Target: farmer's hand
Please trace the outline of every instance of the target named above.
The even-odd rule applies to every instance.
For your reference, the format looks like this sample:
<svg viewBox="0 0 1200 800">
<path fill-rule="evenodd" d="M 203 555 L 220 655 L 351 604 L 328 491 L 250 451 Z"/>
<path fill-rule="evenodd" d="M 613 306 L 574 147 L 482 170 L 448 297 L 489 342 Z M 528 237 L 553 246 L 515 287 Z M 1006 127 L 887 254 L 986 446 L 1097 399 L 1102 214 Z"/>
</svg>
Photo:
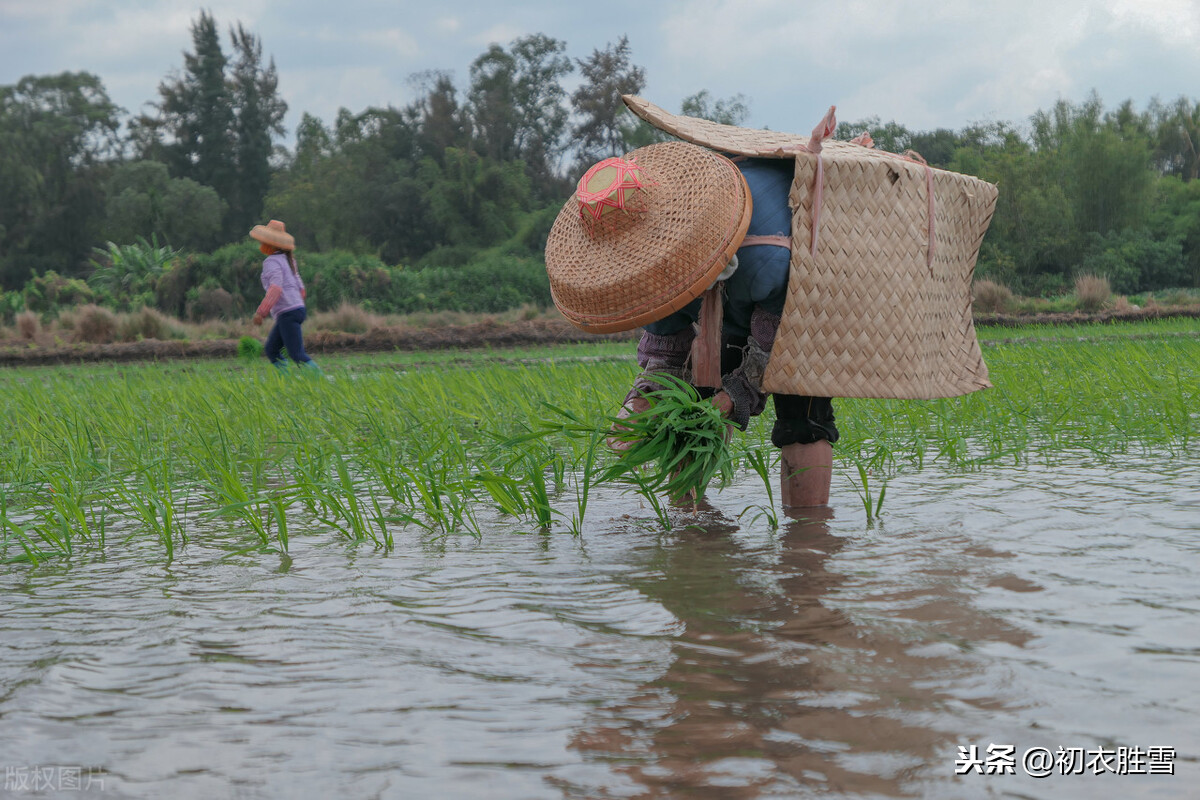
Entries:
<svg viewBox="0 0 1200 800">
<path fill-rule="evenodd" d="M 256 313 L 253 318 L 252 323 L 256 326 L 260 326 L 262 323 L 264 318 L 262 314 Z"/>
<path fill-rule="evenodd" d="M 712 398 L 711 402 L 716 406 L 723 416 L 727 417 L 732 414 L 734 407 L 733 401 L 725 391 L 721 390 L 716 393 Z"/>
<path fill-rule="evenodd" d="M 617 415 L 618 420 L 636 414 L 642 414 L 650 408 L 650 401 L 640 394 L 632 394 L 619 411 Z M 607 437 L 606 444 L 612 451 L 623 452 L 633 447 L 634 441 L 624 439 L 620 436 L 620 432 L 629 430 L 618 423 L 614 427 L 614 434 Z"/>
<path fill-rule="evenodd" d="M 734 403 L 731 397 L 723 390 L 719 390 L 711 399 L 712 404 L 721 412 L 722 416 L 728 419 L 733 414 L 734 408 Z M 731 442 L 734 426 L 731 421 L 726 427 L 724 437 L 726 443 Z"/>
</svg>

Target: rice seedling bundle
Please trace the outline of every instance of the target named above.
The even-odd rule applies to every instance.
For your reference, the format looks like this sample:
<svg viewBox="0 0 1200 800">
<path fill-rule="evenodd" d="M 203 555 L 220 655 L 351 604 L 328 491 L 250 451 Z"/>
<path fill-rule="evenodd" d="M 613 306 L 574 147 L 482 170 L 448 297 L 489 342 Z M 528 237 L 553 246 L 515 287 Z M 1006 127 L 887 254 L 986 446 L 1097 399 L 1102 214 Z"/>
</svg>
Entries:
<svg viewBox="0 0 1200 800">
<path fill-rule="evenodd" d="M 629 445 L 616 462 L 604 475 L 605 481 L 634 473 L 647 489 L 665 494 L 674 500 L 697 499 L 703 496 L 710 482 L 719 475 L 726 482 L 733 473 L 733 460 L 729 444 L 730 424 L 713 403 L 701 399 L 695 388 L 675 376 L 664 374 L 654 378 L 663 388 L 648 395 L 649 409 L 618 420 L 612 417 L 611 437 Z"/>
</svg>

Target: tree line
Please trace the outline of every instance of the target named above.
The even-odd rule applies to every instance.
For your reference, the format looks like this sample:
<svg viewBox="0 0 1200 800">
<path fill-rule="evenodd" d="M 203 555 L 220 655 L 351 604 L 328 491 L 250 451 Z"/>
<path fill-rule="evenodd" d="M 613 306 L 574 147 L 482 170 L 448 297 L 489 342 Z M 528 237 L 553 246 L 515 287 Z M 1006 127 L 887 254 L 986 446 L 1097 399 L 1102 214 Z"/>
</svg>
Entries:
<svg viewBox="0 0 1200 800">
<path fill-rule="evenodd" d="M 445 71 L 413 75 L 416 100 L 405 106 L 339 111 L 331 122 L 302 113 L 291 149 L 281 147 L 286 111 L 273 58 L 264 60 L 262 40 L 239 23 L 229 27 L 226 46 L 215 18 L 203 12 L 191 25 L 192 47 L 178 72 L 164 78 L 148 111 L 131 116 L 111 102 L 100 78 L 84 72 L 28 77 L 0 90 L 0 287 L 9 299 L 74 281 L 100 299 L 113 299 L 123 284 L 112 275 L 121 247 L 137 242 L 175 254 L 199 254 L 185 278 L 215 291 L 222 273 L 220 252 L 252 263 L 245 232 L 268 217 L 283 218 L 306 252 L 358 256 L 385 270 L 466 269 L 482 275 L 492 261 L 499 281 L 517 259 L 525 269 L 538 262 L 550 224 L 577 177 L 592 162 L 665 137 L 626 112 L 619 96 L 642 93 L 647 79 L 624 37 L 578 60 L 566 56 L 566 43 L 538 33 L 489 47 L 472 62 L 463 88 Z M 982 250 L 976 273 L 1029 295 L 1061 292 L 1079 273 L 1104 274 L 1121 293 L 1199 285 L 1200 276 L 1200 103 L 1182 97 L 1136 110 L 1129 101 L 1111 110 L 1094 94 L 1078 103 L 1062 101 L 1033 115 L 1026 127 L 996 121 L 955 130 L 913 131 L 896 122 L 871 119 L 839 124 L 839 139 L 868 131 L 882 150 L 919 152 L 931 165 L 972 174 L 1000 185 L 998 209 Z M 685 100 L 680 112 L 740 125 L 749 116 L 746 97 L 718 99 L 703 90 Z M 573 92 L 563 87 L 566 77 L 578 73 Z"/>
</svg>

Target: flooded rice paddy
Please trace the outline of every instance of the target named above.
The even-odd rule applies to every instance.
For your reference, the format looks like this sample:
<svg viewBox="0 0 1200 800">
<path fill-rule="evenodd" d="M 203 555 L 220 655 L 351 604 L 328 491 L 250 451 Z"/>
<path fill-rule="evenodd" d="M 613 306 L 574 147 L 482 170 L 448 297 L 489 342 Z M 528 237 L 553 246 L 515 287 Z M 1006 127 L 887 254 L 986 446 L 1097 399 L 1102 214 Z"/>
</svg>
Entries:
<svg viewBox="0 0 1200 800">
<path fill-rule="evenodd" d="M 398 532 L 391 553 L 355 546 L 336 535 L 293 537 L 288 553 L 235 553 L 219 544 L 226 518 L 199 520 L 171 561 L 153 541 L 138 540 L 72 561 L 10 566 L 0 573 L 0 753 L 7 797 L 99 795 L 108 798 L 1173 798 L 1196 797 L 1200 778 L 1200 460 L 1192 456 L 1126 455 L 1098 462 L 1071 455 L 1052 464 L 994 465 L 969 473 L 930 465 L 891 477 L 881 520 L 869 524 L 849 471 L 839 468 L 830 510 L 806 519 L 781 518 L 778 530 L 743 509 L 768 502 L 762 481 L 744 479 L 714 494 L 693 513 L 677 509 L 666 532 L 640 498 L 611 487 L 595 488 L 581 534 L 517 534 L 501 518 L 481 519 L 481 537 Z"/>
</svg>

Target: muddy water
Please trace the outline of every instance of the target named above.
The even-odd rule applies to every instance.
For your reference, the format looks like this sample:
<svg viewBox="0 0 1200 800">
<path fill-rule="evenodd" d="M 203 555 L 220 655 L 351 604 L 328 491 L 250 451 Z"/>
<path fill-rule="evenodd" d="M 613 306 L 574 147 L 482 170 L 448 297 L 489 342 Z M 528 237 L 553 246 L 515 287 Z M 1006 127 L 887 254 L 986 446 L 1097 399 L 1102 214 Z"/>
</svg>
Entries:
<svg viewBox="0 0 1200 800">
<path fill-rule="evenodd" d="M 105 561 L 4 569 L 0 583 L 0 797 L 97 795 L 114 798 L 675 798 L 1183 798 L 1200 796 L 1200 462 L 1131 460 L 1121 465 L 998 468 L 967 476 L 930 470 L 891 481 L 882 523 L 870 527 L 849 480 L 839 476 L 830 513 L 806 520 L 784 519 L 778 532 L 741 510 L 766 500 L 755 480 L 738 483 L 663 534 L 636 500 L 608 492 L 593 497 L 583 537 L 518 535 L 499 525 L 481 539 L 399 537 L 393 555 L 346 547 L 329 534 L 293 535 L 292 556 L 236 555 L 196 538 L 169 566 L 153 547 L 116 546 Z M 1084 774 L 1027 775 L 1027 753 L 1079 747 Z"/>
</svg>

